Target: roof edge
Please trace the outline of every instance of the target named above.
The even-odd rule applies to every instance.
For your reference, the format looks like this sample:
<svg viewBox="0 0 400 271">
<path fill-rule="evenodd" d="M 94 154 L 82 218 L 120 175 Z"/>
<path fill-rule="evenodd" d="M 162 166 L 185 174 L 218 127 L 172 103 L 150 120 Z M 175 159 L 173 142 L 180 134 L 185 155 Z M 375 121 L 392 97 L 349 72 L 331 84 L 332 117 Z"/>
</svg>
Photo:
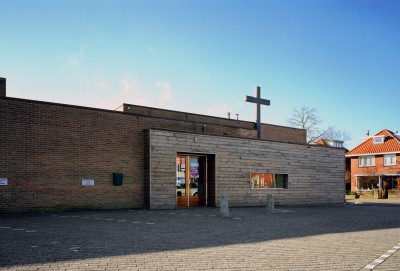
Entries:
<svg viewBox="0 0 400 271">
<path fill-rule="evenodd" d="M 395 151 L 397 152 L 388 152 L 372 153 L 367 153 L 357 154 L 353 154 L 347 155 L 346 153 L 345 157 L 351 157 L 364 156 L 379 155 L 391 154 L 395 154 L 400 153 L 400 151 Z"/>
</svg>

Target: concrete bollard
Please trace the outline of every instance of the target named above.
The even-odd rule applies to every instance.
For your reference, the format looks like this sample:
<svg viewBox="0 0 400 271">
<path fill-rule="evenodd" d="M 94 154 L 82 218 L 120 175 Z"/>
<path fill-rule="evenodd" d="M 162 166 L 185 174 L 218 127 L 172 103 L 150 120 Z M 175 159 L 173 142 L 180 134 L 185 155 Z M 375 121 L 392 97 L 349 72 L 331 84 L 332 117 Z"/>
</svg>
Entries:
<svg viewBox="0 0 400 271">
<path fill-rule="evenodd" d="M 223 217 L 228 217 L 230 216 L 229 213 L 228 199 L 228 195 L 226 194 L 222 194 L 220 200 L 220 216 Z"/>
<path fill-rule="evenodd" d="M 273 198 L 271 194 L 267 194 L 267 198 L 265 199 L 267 199 L 266 212 L 267 214 L 271 214 L 274 213 L 274 202 Z"/>
</svg>

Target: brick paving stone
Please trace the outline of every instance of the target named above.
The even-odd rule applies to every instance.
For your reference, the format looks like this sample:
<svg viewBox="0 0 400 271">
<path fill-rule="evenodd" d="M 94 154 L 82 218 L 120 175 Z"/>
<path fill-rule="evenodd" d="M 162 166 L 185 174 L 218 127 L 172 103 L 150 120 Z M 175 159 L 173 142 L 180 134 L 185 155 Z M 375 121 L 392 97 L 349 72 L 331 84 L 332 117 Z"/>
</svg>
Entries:
<svg viewBox="0 0 400 271">
<path fill-rule="evenodd" d="M 393 254 L 382 263 L 374 268 L 373 270 L 376 271 L 399 271 L 400 269 L 400 250 L 399 250 Z"/>
<path fill-rule="evenodd" d="M 0 216 L 0 270 L 189 270 L 360 270 L 400 242 L 400 207 L 384 206 L 366 206 L 347 205 L 340 207 L 335 206 L 319 207 L 278 207 L 275 214 L 265 216 L 265 208 L 230 208 L 231 219 L 218 217 L 218 208 L 208 208 L 179 209 L 169 212 L 138 210 L 122 211 L 74 212 L 58 214 L 35 214 L 8 216 L 4 215 Z M 398 250 L 373 270 L 399 270 L 400 253 Z M 14 231 L 21 228 L 37 230 L 36 232 Z M 137 225 L 130 222 L 142 222 Z M 90 219 L 83 217 L 102 218 Z"/>
</svg>

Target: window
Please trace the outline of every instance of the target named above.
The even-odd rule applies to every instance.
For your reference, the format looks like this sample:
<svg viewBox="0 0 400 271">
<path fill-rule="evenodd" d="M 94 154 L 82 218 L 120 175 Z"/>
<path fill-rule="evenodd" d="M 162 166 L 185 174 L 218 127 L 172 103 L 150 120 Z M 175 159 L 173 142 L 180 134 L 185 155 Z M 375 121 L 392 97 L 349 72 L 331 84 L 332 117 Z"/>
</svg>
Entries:
<svg viewBox="0 0 400 271">
<path fill-rule="evenodd" d="M 328 144 L 329 146 L 338 148 L 342 148 L 343 147 L 343 143 L 344 142 L 335 140 L 333 141 L 329 141 Z"/>
<path fill-rule="evenodd" d="M 388 190 L 395 189 L 393 190 L 398 190 L 399 185 L 400 181 L 400 177 L 396 175 L 394 176 L 382 176 L 382 182 L 383 188 L 387 189 Z"/>
<path fill-rule="evenodd" d="M 396 154 L 387 154 L 389 155 L 384 155 L 384 166 L 395 165 L 396 165 Z"/>
<path fill-rule="evenodd" d="M 282 174 L 260 173 L 252 173 L 250 174 L 251 180 L 251 189 L 288 189 L 288 174 Z"/>
<path fill-rule="evenodd" d="M 343 143 L 339 142 L 334 142 L 333 145 L 333 147 L 342 148 L 343 147 Z"/>
<path fill-rule="evenodd" d="M 384 143 L 384 136 L 378 136 L 373 138 L 373 143 L 376 144 L 380 144 Z"/>
<path fill-rule="evenodd" d="M 363 191 L 370 191 L 374 189 L 378 189 L 379 183 L 379 177 L 375 176 L 362 176 L 357 178 L 357 189 Z"/>
<path fill-rule="evenodd" d="M 375 166 L 375 156 L 360 156 L 359 159 L 359 167 L 364 167 Z"/>
</svg>

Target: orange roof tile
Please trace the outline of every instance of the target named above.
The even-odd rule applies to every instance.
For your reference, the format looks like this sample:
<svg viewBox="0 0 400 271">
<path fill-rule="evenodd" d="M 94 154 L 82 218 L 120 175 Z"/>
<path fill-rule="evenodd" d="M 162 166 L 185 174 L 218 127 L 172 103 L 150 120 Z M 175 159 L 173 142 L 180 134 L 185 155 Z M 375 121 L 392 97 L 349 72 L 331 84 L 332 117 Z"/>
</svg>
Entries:
<svg viewBox="0 0 400 271">
<path fill-rule="evenodd" d="M 321 138 L 319 139 L 314 143 L 317 145 L 321 145 L 327 147 L 329 147 L 329 144 L 324 140 L 326 139 Z"/>
<path fill-rule="evenodd" d="M 394 134 L 394 133 L 386 129 L 385 129 L 373 136 L 374 137 L 369 138 L 359 145 L 346 153 L 346 156 L 355 156 L 360 155 L 388 153 L 400 152 L 400 141 Z M 382 135 L 386 136 L 384 142 L 380 144 L 374 144 L 372 139 L 376 136 L 382 136 Z"/>
</svg>

